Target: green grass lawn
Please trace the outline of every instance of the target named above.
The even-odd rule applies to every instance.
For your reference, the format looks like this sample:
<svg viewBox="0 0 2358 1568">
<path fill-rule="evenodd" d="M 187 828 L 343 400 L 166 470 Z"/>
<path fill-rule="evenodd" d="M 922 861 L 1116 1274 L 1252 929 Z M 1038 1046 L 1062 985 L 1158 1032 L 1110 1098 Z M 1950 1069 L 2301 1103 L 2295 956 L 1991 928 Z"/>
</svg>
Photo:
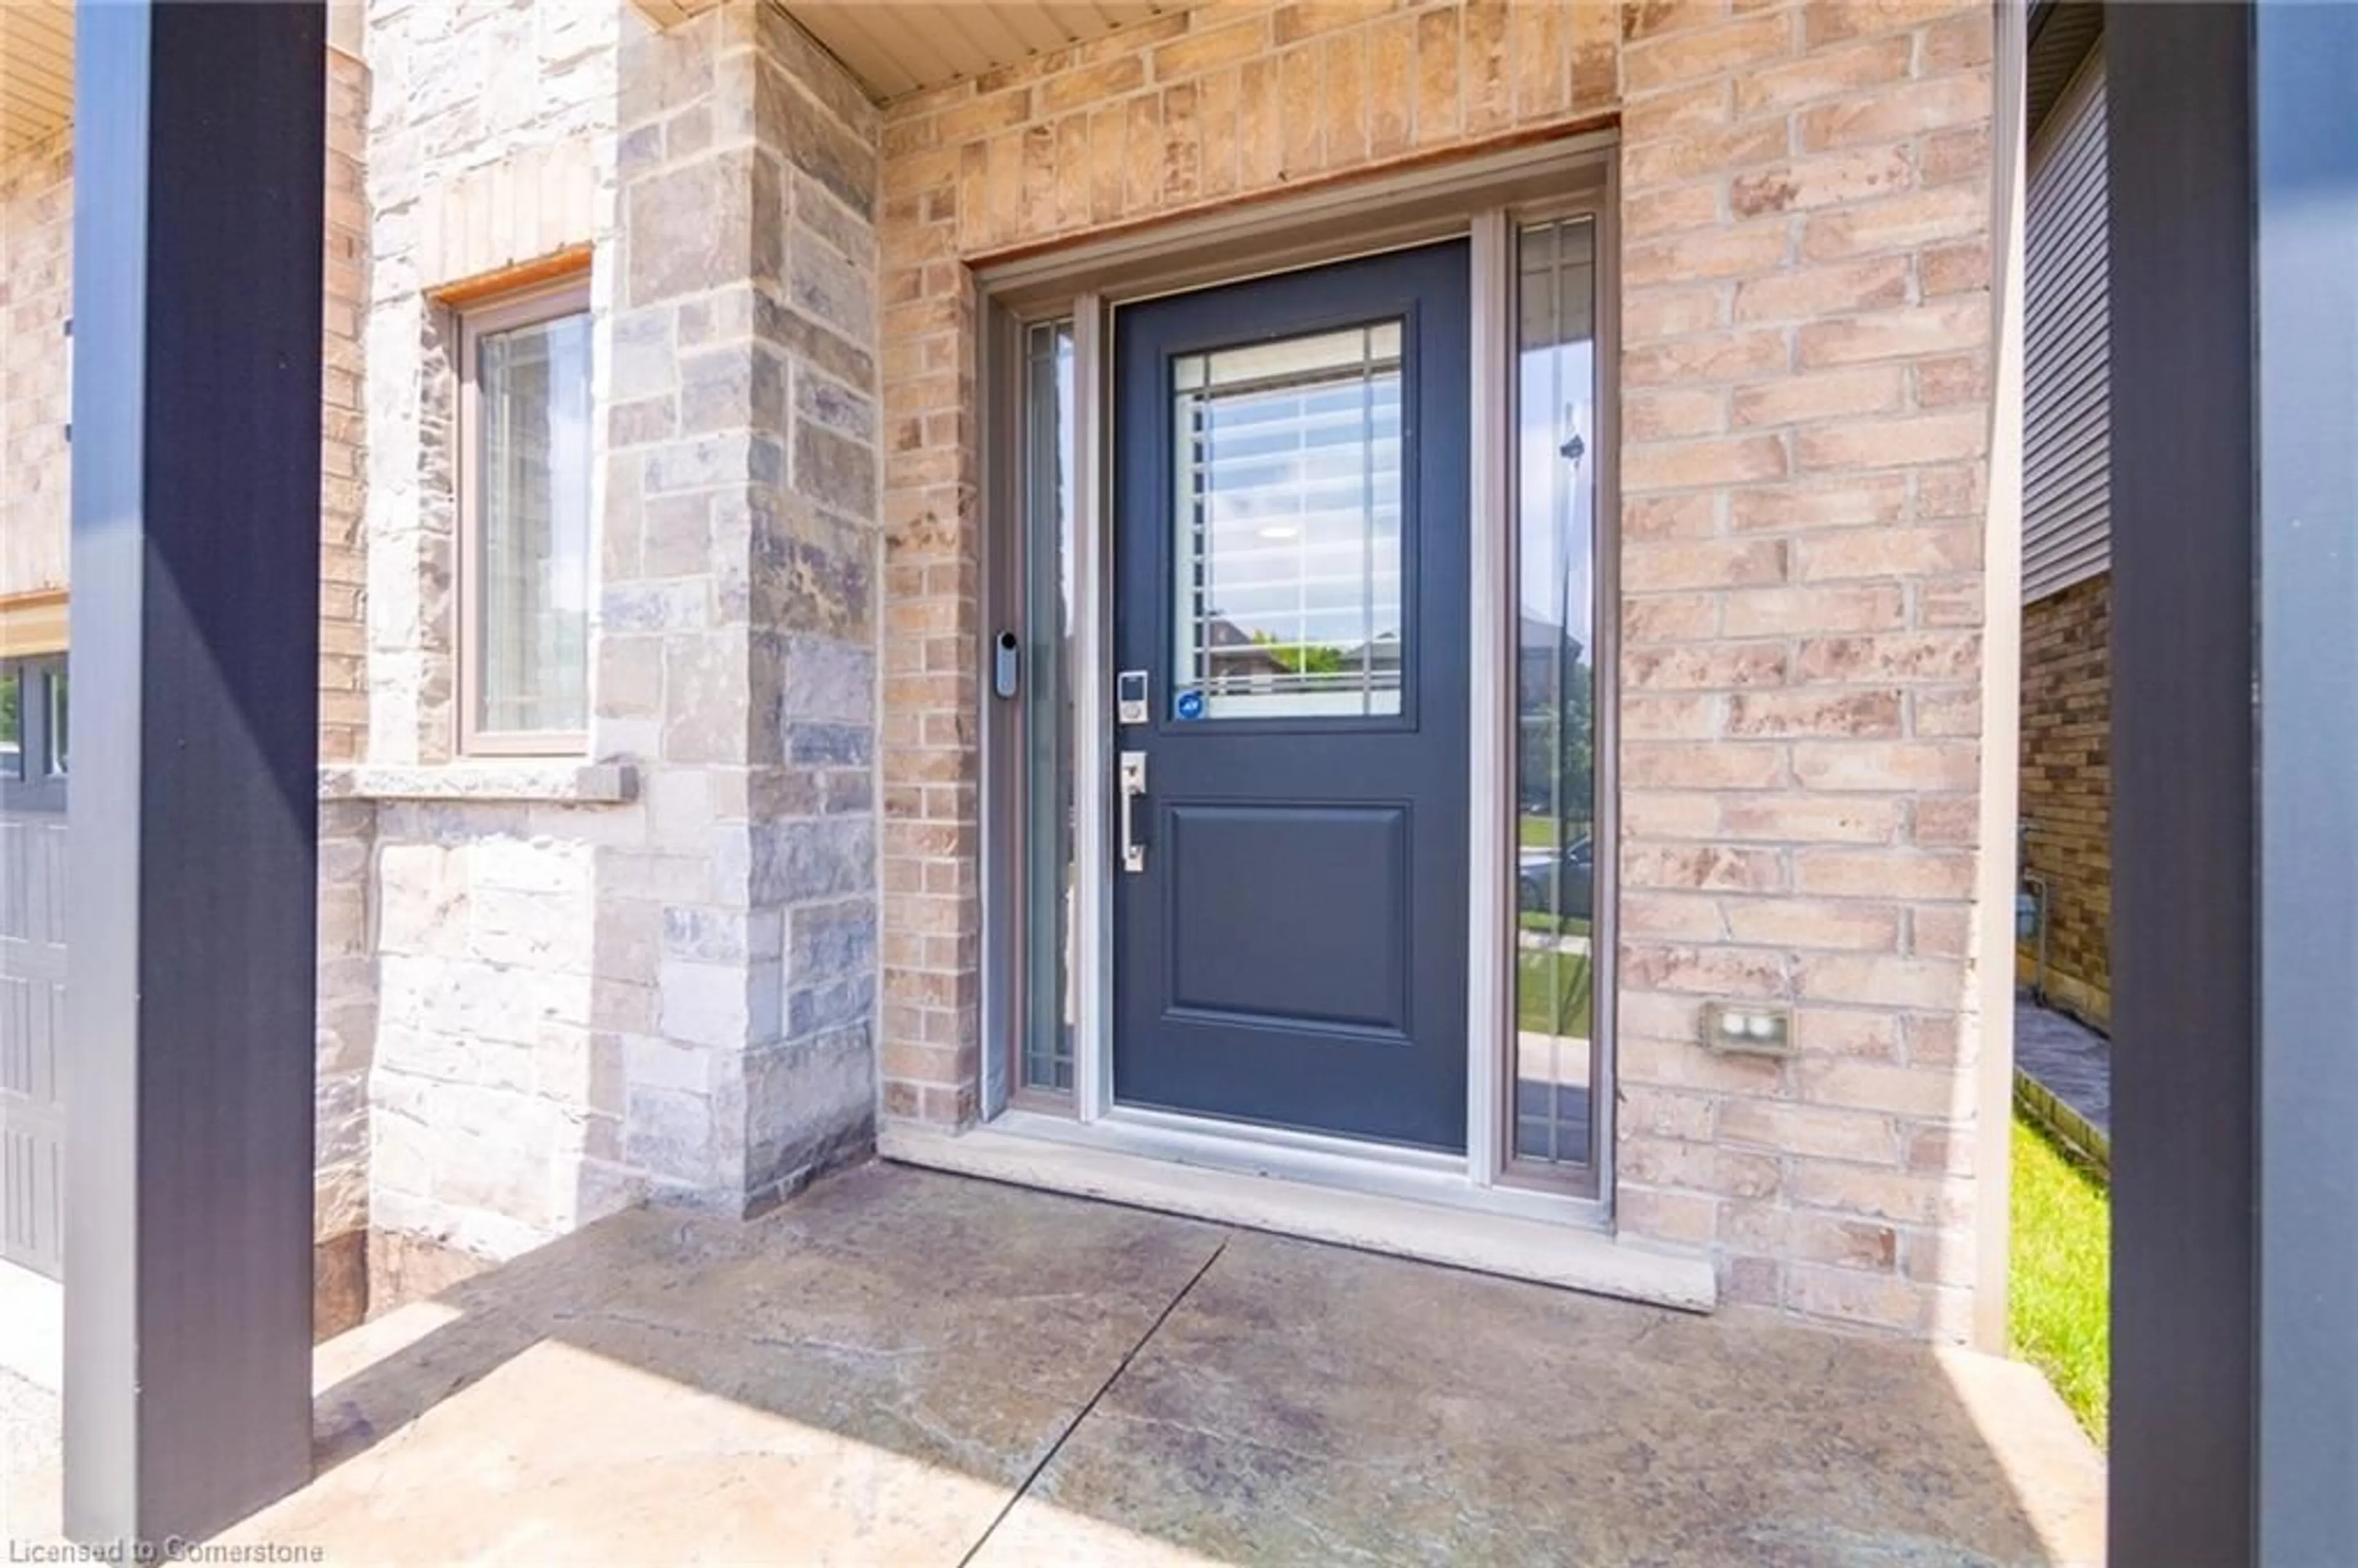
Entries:
<svg viewBox="0 0 2358 1568">
<path fill-rule="evenodd" d="M 1589 961 L 1585 956 L 1544 949 L 1520 949 L 1517 956 L 1517 1027 L 1525 1032 L 1562 1034 L 1585 1039 L 1590 1037 L 1592 991 Z"/>
<path fill-rule="evenodd" d="M 2106 1442 L 2109 1338 L 2109 1200 L 2104 1188 L 2063 1155 L 2039 1131 L 2017 1119 L 2013 1129 L 2009 1336 L 2016 1353 L 2041 1369 L 2100 1447 Z"/>
<path fill-rule="evenodd" d="M 1552 848 L 1559 842 L 1559 828 L 1555 818 L 1546 816 L 1524 814 L 1519 816 L 1519 838 L 1520 845 L 1527 848 Z"/>
</svg>

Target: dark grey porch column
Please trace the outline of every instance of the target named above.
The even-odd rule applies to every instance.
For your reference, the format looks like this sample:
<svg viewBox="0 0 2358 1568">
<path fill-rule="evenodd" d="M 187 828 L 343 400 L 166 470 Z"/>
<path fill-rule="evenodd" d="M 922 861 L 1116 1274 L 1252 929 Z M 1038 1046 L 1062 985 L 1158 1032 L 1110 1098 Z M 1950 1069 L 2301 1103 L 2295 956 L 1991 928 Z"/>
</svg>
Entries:
<svg viewBox="0 0 2358 1568">
<path fill-rule="evenodd" d="M 80 6 L 77 38 L 71 658 L 72 753 L 66 1216 L 65 1529 L 85 1542 L 208 1532 L 304 1482 L 310 1472 L 309 1422 L 324 12 L 319 2 L 217 6 L 111 0 Z"/>
<path fill-rule="evenodd" d="M 2358 66 L 2358 14 L 2341 6 L 2111 5 L 2107 11 L 2112 205 L 2115 1141 L 2111 1552 L 2118 1563 L 2358 1563 L 2358 120 L 2347 87 Z"/>
</svg>

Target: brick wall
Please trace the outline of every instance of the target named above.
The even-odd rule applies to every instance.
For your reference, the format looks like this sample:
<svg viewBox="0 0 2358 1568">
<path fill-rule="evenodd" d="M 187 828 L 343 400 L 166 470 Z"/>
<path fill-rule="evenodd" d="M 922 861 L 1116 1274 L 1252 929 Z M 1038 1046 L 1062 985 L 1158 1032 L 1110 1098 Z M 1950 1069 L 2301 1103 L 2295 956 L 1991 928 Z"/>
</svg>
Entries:
<svg viewBox="0 0 2358 1568">
<path fill-rule="evenodd" d="M 2050 1000 L 2102 1027 L 2109 1023 L 2110 824 L 2110 756 L 2109 574 L 2102 574 L 2024 607 L 2023 630 L 2019 815 L 2026 825 L 2025 869 L 2045 879 L 2049 887 L 2047 990 Z M 2037 945 L 2026 941 L 2017 950 L 2017 973 L 2026 984 L 2034 979 Z"/>
<path fill-rule="evenodd" d="M 892 108 L 886 122 L 886 1114 L 949 1122 L 971 1119 L 977 1100 L 977 482 L 971 264 L 990 254 L 1588 119 L 1619 106 L 1623 135 L 1623 789 L 1619 1224 L 1628 1232 L 1713 1249 L 1730 1297 L 1805 1315 L 1949 1338 L 1969 1332 L 1975 1008 L 1969 955 L 1978 797 L 1984 466 L 1989 423 L 1990 18 L 1973 0 L 1738 6 L 1705 3 L 1628 5 L 1219 5 L 1165 18 Z M 1799 1055 L 1782 1064 L 1719 1059 L 1697 1044 L 1704 1000 L 1768 997 L 1794 1006 Z"/>
<path fill-rule="evenodd" d="M 0 597 L 59 588 L 66 583 L 70 454 L 67 434 L 69 383 L 64 325 L 71 311 L 72 138 L 68 128 L 0 163 Z"/>
<path fill-rule="evenodd" d="M 1976 0 L 1893 0 L 1728 11 L 1711 5 L 1642 6 L 1628 13 L 1624 82 L 1623 789 L 1619 1215 L 1625 1229 L 1714 1248 L 1728 1296 L 1798 1314 L 1951 1339 L 1971 1332 L 1976 998 L 1970 960 L 1982 728 L 1979 682 L 1985 450 L 1990 425 L 1991 16 Z M 1797 1055 L 1783 1061 L 1716 1057 L 1696 1044 L 1701 1000 L 1755 996 L 1792 1006 Z"/>
<path fill-rule="evenodd" d="M 1607 115 L 1615 99 L 1617 9 L 1596 4 L 1429 5 L 1410 11 L 1379 2 L 1213 5 L 1154 19 L 976 80 L 895 103 L 887 114 L 883 249 L 886 418 L 884 1109 L 888 1115 L 963 1123 L 977 1113 L 979 1036 L 978 681 L 979 595 L 974 288 L 967 265 L 986 254 L 1158 218 Z"/>
<path fill-rule="evenodd" d="M 323 316 L 319 754 L 324 766 L 354 761 L 365 743 L 366 665 L 362 489 L 365 449 L 361 314 L 366 296 L 368 240 L 362 170 L 370 77 L 360 59 L 332 48 L 328 54 L 327 175 Z M 315 1332 L 324 1336 L 357 1322 L 367 1310 L 368 1080 L 376 1036 L 376 983 L 370 937 L 370 868 L 374 838 L 374 815 L 362 805 L 322 801 L 319 818 L 319 955 L 316 1044 Z"/>
<path fill-rule="evenodd" d="M 70 125 L 0 167 L 0 597 L 66 587 L 71 447 L 69 438 L 71 291 L 72 137 Z M 332 49 L 329 56 L 323 403 L 321 753 L 324 762 L 349 761 L 360 753 L 365 678 L 361 610 L 360 490 L 364 424 L 361 413 L 360 354 L 366 268 L 366 221 L 361 168 L 368 75 L 359 59 Z"/>
</svg>

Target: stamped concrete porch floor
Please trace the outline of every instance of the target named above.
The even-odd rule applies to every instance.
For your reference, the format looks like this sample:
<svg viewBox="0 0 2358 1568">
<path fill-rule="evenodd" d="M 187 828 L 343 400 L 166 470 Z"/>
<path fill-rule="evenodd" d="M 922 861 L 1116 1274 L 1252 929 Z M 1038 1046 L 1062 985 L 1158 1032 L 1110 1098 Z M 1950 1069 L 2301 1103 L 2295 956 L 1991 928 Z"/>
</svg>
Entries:
<svg viewBox="0 0 2358 1568">
<path fill-rule="evenodd" d="M 2102 1464 L 2039 1377 L 2016 1364 L 1822 1334 L 1742 1316 L 1697 1317 L 948 1176 L 876 1165 L 840 1175 L 751 1225 L 634 1211 L 320 1347 L 318 1479 L 228 1539 L 323 1546 L 326 1562 L 819 1564 L 1260 1563 L 1877 1564 L 2093 1563 L 2101 1559 Z"/>
</svg>

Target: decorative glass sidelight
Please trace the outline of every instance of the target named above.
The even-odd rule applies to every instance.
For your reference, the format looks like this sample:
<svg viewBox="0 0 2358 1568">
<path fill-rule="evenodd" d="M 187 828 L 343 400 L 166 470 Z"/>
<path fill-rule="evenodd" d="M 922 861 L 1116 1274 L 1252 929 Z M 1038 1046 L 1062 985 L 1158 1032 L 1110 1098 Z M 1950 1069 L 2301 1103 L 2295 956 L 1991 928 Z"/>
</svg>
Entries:
<svg viewBox="0 0 2358 1568">
<path fill-rule="evenodd" d="M 1195 719 L 1390 716 L 1401 713 L 1402 680 L 1402 325 L 1390 321 L 1181 357 L 1174 364 L 1176 554 L 1173 719 Z"/>
<path fill-rule="evenodd" d="M 1524 225 L 1515 241 L 1514 479 L 1517 626 L 1514 685 L 1515 941 L 1509 1162 L 1542 1169 L 1595 1168 L 1600 1071 L 1595 1015 L 1595 843 L 1598 758 L 1595 691 L 1597 434 L 1596 237 L 1594 220 L 1584 217 Z"/>
<path fill-rule="evenodd" d="M 1075 876 L 1073 639 L 1076 626 L 1074 454 L 1074 333 L 1070 320 L 1037 323 L 1025 330 L 1022 482 L 1023 719 L 1025 901 L 1023 966 L 1030 1004 L 1022 1010 L 1022 1086 L 1026 1089 L 1069 1094 L 1074 1085 L 1074 1047 L 1077 1004 L 1073 949 L 1077 892 Z"/>
</svg>

